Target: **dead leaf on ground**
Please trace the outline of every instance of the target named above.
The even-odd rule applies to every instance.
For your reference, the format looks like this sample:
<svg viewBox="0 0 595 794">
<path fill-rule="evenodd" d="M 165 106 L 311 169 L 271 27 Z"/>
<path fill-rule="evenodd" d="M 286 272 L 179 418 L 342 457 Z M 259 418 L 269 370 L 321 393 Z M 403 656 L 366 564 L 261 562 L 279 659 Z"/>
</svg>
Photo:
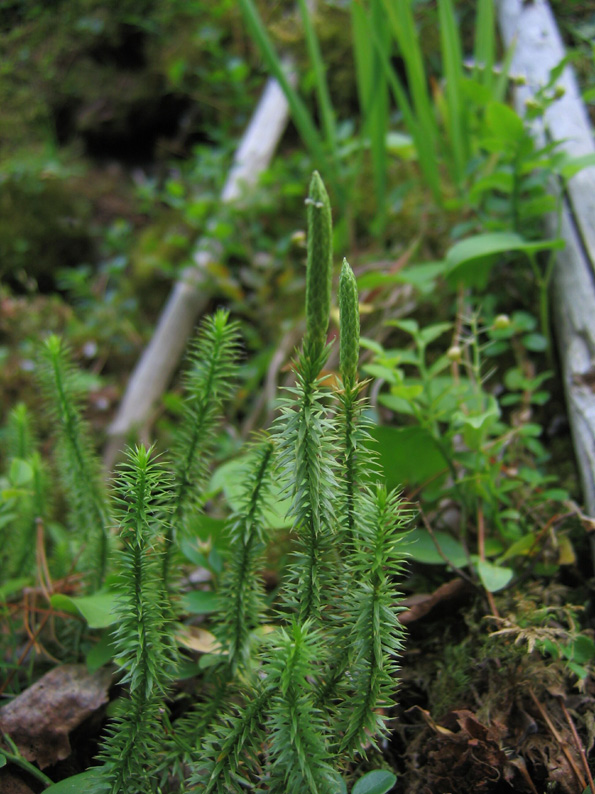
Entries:
<svg viewBox="0 0 595 794">
<path fill-rule="evenodd" d="M 200 653 L 216 653 L 221 651 L 220 646 L 216 638 L 211 632 L 196 626 L 185 626 L 176 632 L 176 640 L 185 647 Z"/>
<path fill-rule="evenodd" d="M 23 756 L 43 769 L 67 758 L 71 752 L 69 733 L 95 711 L 108 701 L 108 693 L 112 676 L 109 670 L 101 669 L 90 676 L 85 665 L 71 664 L 54 668 L 22 693 L 0 709 L 0 731 L 10 736 Z"/>
</svg>

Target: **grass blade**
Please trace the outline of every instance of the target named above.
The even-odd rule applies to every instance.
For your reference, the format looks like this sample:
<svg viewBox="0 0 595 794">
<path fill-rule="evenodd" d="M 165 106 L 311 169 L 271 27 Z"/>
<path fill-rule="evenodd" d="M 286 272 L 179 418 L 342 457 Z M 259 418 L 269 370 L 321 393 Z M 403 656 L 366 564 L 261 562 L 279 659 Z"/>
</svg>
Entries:
<svg viewBox="0 0 595 794">
<path fill-rule="evenodd" d="M 316 90 L 324 134 L 329 148 L 335 158 L 337 151 L 337 140 L 335 115 L 327 84 L 324 64 L 321 55 L 318 39 L 311 21 L 310 14 L 306 0 L 298 0 L 305 35 L 306 43 L 311 63 L 314 70 Z"/>
<path fill-rule="evenodd" d="M 239 0 L 240 5 L 249 31 L 254 41 L 258 47 L 268 69 L 278 82 L 289 104 L 293 120 L 304 143 L 309 150 L 313 158 L 318 165 L 328 172 L 328 160 L 321 137 L 306 106 L 297 92 L 291 84 L 284 69 L 283 64 L 271 42 L 257 9 L 252 0 Z M 335 169 L 333 168 L 332 178 L 337 182 Z"/>
<path fill-rule="evenodd" d="M 372 168 L 377 204 L 376 232 L 382 233 L 386 221 L 387 166 L 386 137 L 388 130 L 388 84 L 379 57 L 367 31 L 367 18 L 363 3 L 355 1 L 351 4 L 353 44 L 355 59 L 358 94 L 362 117 L 362 132 L 369 138 L 372 163 Z M 372 0 L 371 10 L 372 16 L 371 24 L 376 32 L 378 43 L 383 48 L 384 57 L 388 60 L 390 49 L 390 33 L 382 22 L 384 18 L 381 0 Z"/>
<path fill-rule="evenodd" d="M 410 0 L 382 0 L 394 36 L 405 64 L 409 89 L 418 122 L 425 135 L 431 139 L 432 146 L 437 149 L 440 135 L 428 86 L 427 76 L 425 71 L 421 49 L 413 15 Z"/>
<path fill-rule="evenodd" d="M 478 0 L 475 28 L 474 63 L 474 79 L 481 83 L 487 88 L 491 90 L 494 82 L 494 74 L 493 69 L 495 57 L 495 21 L 493 0 Z"/>
<path fill-rule="evenodd" d="M 366 16 L 365 22 L 369 36 L 374 43 L 387 82 L 394 96 L 396 102 L 402 114 L 405 125 L 414 142 L 420 166 L 426 180 L 437 202 L 441 203 L 441 185 L 437 159 L 437 151 L 435 143 L 435 138 L 427 123 L 424 125 L 417 116 L 409 100 L 407 92 L 395 71 L 375 31 Z M 390 8 L 387 0 L 383 0 L 385 9 Z"/>
<path fill-rule="evenodd" d="M 441 43 L 444 75 L 446 79 L 447 128 L 454 168 L 454 179 L 460 190 L 463 186 L 466 167 L 469 157 L 469 143 L 467 135 L 464 98 L 462 93 L 463 67 L 462 47 L 451 0 L 439 0 L 438 5 Z"/>
</svg>

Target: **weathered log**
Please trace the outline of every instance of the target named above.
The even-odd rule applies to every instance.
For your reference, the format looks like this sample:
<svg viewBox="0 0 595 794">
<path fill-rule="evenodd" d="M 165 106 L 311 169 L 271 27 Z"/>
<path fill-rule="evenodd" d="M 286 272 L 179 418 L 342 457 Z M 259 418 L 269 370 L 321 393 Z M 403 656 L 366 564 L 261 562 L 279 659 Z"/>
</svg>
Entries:
<svg viewBox="0 0 595 794">
<path fill-rule="evenodd" d="M 572 177 L 565 186 L 553 183 L 552 189 L 562 196 L 561 227 L 555 215 L 546 219 L 548 231 L 552 236 L 559 234 L 566 240 L 566 248 L 558 253 L 551 293 L 555 323 L 569 416 L 587 511 L 595 516 L 595 191 L 595 167 L 589 167 Z M 547 2 L 539 0 L 526 4 L 518 0 L 500 0 L 498 9 L 501 32 L 506 46 L 515 45 L 512 72 L 526 77 L 526 85 L 515 88 L 515 102 L 520 113 L 524 113 L 526 100 L 548 81 L 551 69 L 559 64 L 566 54 L 554 17 Z M 595 153 L 593 134 L 572 67 L 566 66 L 557 83 L 564 88 L 564 95 L 548 108 L 541 122 L 535 124 L 534 130 L 537 142 L 561 141 L 561 149 L 573 157 Z"/>
<path fill-rule="evenodd" d="M 134 432 L 141 437 L 148 435 L 152 413 L 175 372 L 198 317 L 205 309 L 210 294 L 202 290 L 208 265 L 217 259 L 219 248 L 214 241 L 204 238 L 198 244 L 194 254 L 194 265 L 185 269 L 173 288 L 162 312 L 153 336 L 131 375 L 126 390 L 115 417 L 108 428 L 108 442 L 104 451 L 104 463 L 107 469 L 111 469 L 125 440 Z M 233 164 L 221 194 L 221 202 L 237 202 L 245 190 L 256 183 L 259 176 L 268 166 L 285 128 L 289 117 L 288 103 L 276 80 L 270 79 L 237 150 Z"/>
</svg>

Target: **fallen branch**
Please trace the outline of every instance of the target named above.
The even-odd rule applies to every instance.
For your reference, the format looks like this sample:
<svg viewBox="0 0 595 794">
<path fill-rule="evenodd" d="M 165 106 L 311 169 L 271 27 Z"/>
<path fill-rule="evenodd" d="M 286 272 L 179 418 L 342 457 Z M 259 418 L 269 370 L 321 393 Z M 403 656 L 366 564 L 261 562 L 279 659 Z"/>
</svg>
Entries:
<svg viewBox="0 0 595 794">
<path fill-rule="evenodd" d="M 595 347 L 595 167 L 587 167 L 574 176 L 564 185 L 552 183 L 552 191 L 562 199 L 561 216 L 552 215 L 546 219 L 549 235 L 563 237 L 567 243 L 565 249 L 557 253 L 551 293 L 569 417 L 587 511 L 591 516 L 595 515 L 595 368 L 593 358 Z M 511 71 L 526 78 L 526 85 L 515 87 L 515 103 L 520 114 L 524 114 L 526 101 L 548 81 L 552 69 L 560 63 L 566 54 L 554 17 L 546 0 L 537 0 L 530 4 L 515 0 L 499 0 L 499 22 L 505 46 L 516 46 Z M 540 146 L 554 140 L 560 142 L 560 150 L 577 157 L 595 153 L 593 134 L 572 67 L 566 66 L 557 81 L 564 94 L 548 107 L 541 122 L 534 124 L 534 136 Z M 595 533 L 591 533 L 592 554 L 595 565 Z"/>
</svg>

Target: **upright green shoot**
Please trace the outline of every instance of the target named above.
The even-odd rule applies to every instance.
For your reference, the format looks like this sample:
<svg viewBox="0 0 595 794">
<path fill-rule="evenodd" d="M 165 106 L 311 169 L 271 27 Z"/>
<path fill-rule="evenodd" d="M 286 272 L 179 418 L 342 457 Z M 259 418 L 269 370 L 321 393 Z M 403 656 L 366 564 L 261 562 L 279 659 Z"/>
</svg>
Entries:
<svg viewBox="0 0 595 794">
<path fill-rule="evenodd" d="M 91 444 L 89 427 L 82 417 L 80 406 L 80 378 L 72 363 L 69 348 L 58 336 L 52 335 L 45 341 L 42 350 L 41 384 L 46 394 L 49 411 L 54 417 L 57 435 L 58 470 L 69 502 L 71 523 L 83 545 L 79 566 L 86 574 L 85 582 L 88 590 L 93 591 L 99 588 L 104 580 L 108 568 L 110 514 L 107 506 L 100 462 Z"/>
<path fill-rule="evenodd" d="M 294 622 L 287 633 L 283 628 L 277 631 L 271 644 L 271 662 L 266 666 L 267 688 L 271 693 L 270 714 L 269 718 L 272 790 L 292 794 L 300 794 L 305 791 L 320 794 L 333 794 L 339 790 L 340 778 L 329 762 L 331 758 L 328 747 L 329 741 L 329 727 L 324 723 L 321 711 L 315 707 L 311 678 L 315 673 L 315 664 L 324 654 L 322 637 L 314 631 L 310 622 L 301 623 Z"/>
<path fill-rule="evenodd" d="M 166 588 L 170 587 L 170 568 L 175 542 L 186 534 L 188 520 L 192 512 L 200 508 L 200 498 L 208 472 L 208 468 L 215 444 L 215 439 L 223 403 L 230 397 L 233 387 L 233 381 L 237 367 L 238 335 L 237 324 L 229 322 L 229 312 L 219 309 L 213 316 L 206 319 L 196 341 L 189 352 L 189 366 L 185 380 L 185 400 L 182 418 L 173 446 L 172 454 L 175 480 L 171 522 L 167 530 L 165 552 L 163 559 L 163 580 Z"/>
<path fill-rule="evenodd" d="M 357 370 L 359 358 L 359 318 L 358 295 L 355 277 L 348 263 L 344 258 L 339 285 L 340 337 L 340 371 L 342 382 L 342 388 L 339 392 L 339 426 L 340 440 L 343 451 L 342 466 L 343 470 L 341 480 L 344 491 L 344 511 L 342 528 L 346 536 L 347 548 L 353 549 L 356 520 L 356 497 L 359 487 L 372 476 L 375 468 L 372 456 L 366 447 L 367 433 L 361 425 L 362 404 L 359 399 L 360 385 L 357 380 Z"/>
<path fill-rule="evenodd" d="M 31 415 L 24 404 L 19 404 L 10 412 L 6 429 L 6 448 L 8 468 L 8 483 L 10 487 L 3 493 L 3 499 L 8 515 L 0 523 L 2 541 L 0 555 L 1 580 L 15 579 L 32 573 L 35 561 L 37 523 L 45 521 L 49 510 L 49 475 L 47 467 L 38 451 Z"/>
<path fill-rule="evenodd" d="M 378 486 L 375 490 L 365 491 L 358 504 L 363 516 L 359 523 L 358 554 L 354 561 L 355 580 L 349 598 L 349 614 L 352 627 L 349 643 L 353 653 L 349 676 L 353 686 L 352 697 L 343 703 L 339 748 L 339 754 L 365 753 L 365 747 L 370 740 L 373 744 L 386 732 L 386 720 L 377 710 L 391 704 L 394 697 L 397 660 L 403 644 L 403 629 L 398 619 L 394 578 L 401 573 L 404 556 L 400 548 L 400 541 L 411 518 L 410 512 L 403 508 L 398 492 L 387 494 L 385 487 Z"/>
<path fill-rule="evenodd" d="M 162 597 L 161 562 L 164 517 L 170 506 L 170 480 L 162 464 L 152 457 L 152 450 L 141 447 L 128 452 L 127 459 L 119 468 L 116 484 L 116 513 L 123 547 L 118 556 L 120 574 L 117 627 L 114 632 L 115 660 L 126 673 L 121 682 L 129 684 L 130 700 L 111 726 L 100 756 L 104 763 L 95 791 L 108 794 L 149 794 L 157 789 L 157 782 L 154 778 L 155 758 L 162 748 L 165 736 L 162 719 L 163 703 L 174 675 L 177 655 L 169 609 Z"/>
<path fill-rule="evenodd" d="M 321 616 L 322 581 L 334 525 L 333 501 L 336 491 L 334 448 L 334 430 L 326 404 L 328 391 L 322 387 L 319 374 L 328 356 L 326 341 L 329 320 L 332 277 L 332 225 L 330 204 L 326 190 L 319 174 L 314 172 L 307 201 L 308 240 L 306 295 L 306 332 L 303 349 L 295 365 L 296 387 L 290 390 L 293 395 L 284 401 L 278 427 L 280 453 L 279 466 L 285 477 L 292 506 L 290 511 L 301 546 L 294 569 L 298 585 L 295 599 L 290 597 L 290 603 L 297 608 L 302 620 Z"/>
<path fill-rule="evenodd" d="M 264 609 L 263 586 L 258 574 L 261 565 L 266 539 L 265 523 L 263 510 L 269 490 L 273 463 L 274 446 L 270 439 L 265 438 L 255 448 L 250 467 L 247 471 L 243 487 L 242 504 L 232 518 L 228 534 L 231 554 L 220 592 L 221 611 L 215 633 L 228 655 L 227 659 L 233 672 L 246 665 L 250 654 L 250 637 L 252 632 L 261 622 Z"/>
</svg>

